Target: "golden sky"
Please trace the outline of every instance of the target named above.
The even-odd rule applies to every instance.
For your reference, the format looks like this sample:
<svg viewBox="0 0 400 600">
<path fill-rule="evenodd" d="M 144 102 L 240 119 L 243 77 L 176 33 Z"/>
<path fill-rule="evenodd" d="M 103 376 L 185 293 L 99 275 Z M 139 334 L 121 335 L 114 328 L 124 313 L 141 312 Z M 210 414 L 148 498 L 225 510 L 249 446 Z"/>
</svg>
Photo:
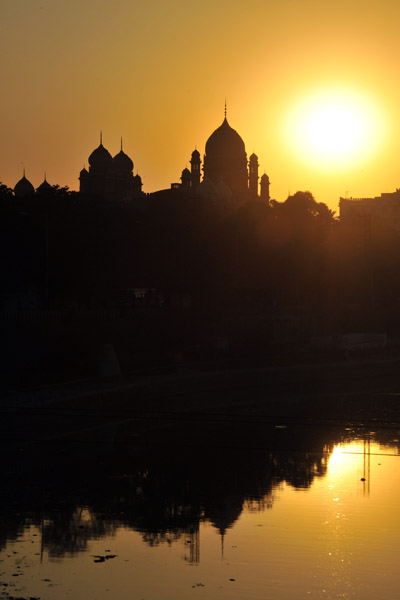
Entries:
<svg viewBox="0 0 400 600">
<path fill-rule="evenodd" d="M 0 126 L 1 130 L 0 181 L 13 187 L 22 174 L 22 163 L 33 186 L 39 186 L 46 170 L 48 181 L 78 189 L 78 173 L 97 144 L 102 129 L 104 146 L 115 156 L 123 136 L 125 150 L 132 158 L 147 192 L 168 187 L 172 181 L 178 181 L 195 145 L 203 155 L 206 139 L 223 121 L 224 102 L 227 97 L 229 123 L 244 139 L 248 156 L 254 151 L 259 157 L 261 175 L 265 170 L 271 179 L 271 196 L 281 202 L 297 190 L 308 190 L 335 209 L 340 196 L 374 196 L 400 187 L 398 166 L 400 151 L 400 71 L 399 0 L 389 0 L 252 0 L 251 4 L 236 0 L 168 0 L 0 0 Z M 346 136 L 356 119 L 356 139 L 350 143 Z M 309 132 L 321 137 L 310 147 Z M 331 121 L 327 130 L 322 123 L 324 115 Z"/>
</svg>

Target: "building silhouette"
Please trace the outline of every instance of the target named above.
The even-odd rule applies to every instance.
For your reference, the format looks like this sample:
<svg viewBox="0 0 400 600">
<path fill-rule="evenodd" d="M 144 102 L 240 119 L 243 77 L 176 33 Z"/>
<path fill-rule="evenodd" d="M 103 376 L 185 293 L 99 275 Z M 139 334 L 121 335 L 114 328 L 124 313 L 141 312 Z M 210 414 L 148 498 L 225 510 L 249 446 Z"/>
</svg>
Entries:
<svg viewBox="0 0 400 600">
<path fill-rule="evenodd" d="M 100 144 L 90 155 L 88 160 L 89 164 L 89 171 L 84 167 L 81 171 L 79 176 L 80 186 L 80 192 L 86 196 L 92 196 L 108 200 L 124 201 L 128 201 L 142 196 L 142 181 L 139 175 L 134 175 L 133 171 L 134 165 L 132 160 L 123 150 L 122 138 L 120 152 L 113 157 L 103 145 L 102 140 L 102 134 L 100 134 Z"/>
<path fill-rule="evenodd" d="M 180 182 L 172 183 L 169 188 L 155 192 L 151 196 L 173 197 L 180 196 L 186 197 L 191 196 L 225 202 L 261 199 L 268 203 L 270 198 L 269 191 L 269 177 L 264 173 L 260 179 L 258 174 L 259 164 L 257 155 L 253 152 L 248 161 L 244 142 L 238 132 L 229 125 L 225 108 L 224 121 L 207 139 L 203 161 L 197 147 L 193 150 L 190 160 L 190 169 L 185 167 L 181 173 Z M 145 198 L 142 188 L 141 176 L 134 174 L 134 165 L 132 160 L 123 150 L 122 138 L 120 151 L 113 157 L 103 144 L 102 133 L 100 133 L 100 144 L 88 157 L 88 170 L 85 166 L 79 173 L 79 190 L 82 195 L 111 201 L 124 202 Z M 35 195 L 35 188 L 26 177 L 24 169 L 23 177 L 15 184 L 14 193 L 17 198 L 26 199 Z M 44 195 L 53 187 L 45 179 L 36 191 Z"/>
<path fill-rule="evenodd" d="M 33 197 L 35 193 L 35 189 L 31 182 L 27 179 L 25 173 L 25 168 L 23 171 L 23 176 L 16 184 L 14 188 L 14 193 L 16 198 L 21 199 L 28 199 Z"/>
<path fill-rule="evenodd" d="M 249 193 L 251 198 L 257 198 L 258 194 L 258 170 L 259 166 L 257 154 L 253 153 L 250 157 L 249 162 L 249 173 L 248 177 L 249 183 Z"/>
<path fill-rule="evenodd" d="M 229 124 L 225 115 L 223 123 L 211 135 L 206 142 L 204 160 L 204 178 L 208 177 L 217 186 L 221 180 L 224 182 L 235 196 L 244 196 L 248 188 L 248 181 L 247 158 L 244 142 L 240 136 Z"/>
<path fill-rule="evenodd" d="M 46 195 L 52 192 L 53 191 L 53 187 L 48 183 L 47 178 L 45 173 L 44 180 L 38 187 L 36 191 L 42 195 Z"/>
<path fill-rule="evenodd" d="M 400 231 L 400 189 L 396 189 L 396 191 L 391 193 L 382 193 L 379 197 L 363 198 L 339 198 L 340 222 L 352 224 L 356 221 L 365 221 L 366 218 L 371 222 L 380 221 L 396 231 Z"/>
<path fill-rule="evenodd" d="M 20 200 L 28 200 L 33 199 L 36 194 L 38 194 L 43 197 L 45 197 L 50 194 L 55 190 L 52 185 L 48 183 L 47 178 L 45 173 L 43 182 L 35 189 L 31 182 L 27 179 L 24 168 L 23 172 L 23 176 L 16 184 L 13 191 L 16 198 Z"/>
<path fill-rule="evenodd" d="M 205 147 L 205 151 L 202 169 L 200 154 L 196 148 L 192 153 L 190 162 L 191 170 L 186 168 L 182 171 L 180 183 L 171 183 L 171 189 L 176 195 L 179 191 L 185 195 L 197 196 L 226 202 L 231 200 L 242 201 L 260 198 L 268 203 L 270 198 L 269 191 L 269 177 L 265 173 L 260 179 L 258 174 L 259 164 L 257 155 L 252 153 L 248 162 L 244 142 L 238 132 L 229 125 L 225 108 L 224 121 L 208 138 Z M 201 170 L 203 170 L 203 178 L 201 181 Z M 164 194 L 168 191 L 163 189 Z"/>
<path fill-rule="evenodd" d="M 265 172 L 261 177 L 260 182 L 260 199 L 265 201 L 265 202 L 269 203 L 270 197 L 269 186 L 270 188 L 270 181 L 268 176 Z"/>
<path fill-rule="evenodd" d="M 192 153 L 190 162 L 191 164 L 191 184 L 195 190 L 200 183 L 201 175 L 201 161 L 200 154 L 196 148 Z"/>
</svg>

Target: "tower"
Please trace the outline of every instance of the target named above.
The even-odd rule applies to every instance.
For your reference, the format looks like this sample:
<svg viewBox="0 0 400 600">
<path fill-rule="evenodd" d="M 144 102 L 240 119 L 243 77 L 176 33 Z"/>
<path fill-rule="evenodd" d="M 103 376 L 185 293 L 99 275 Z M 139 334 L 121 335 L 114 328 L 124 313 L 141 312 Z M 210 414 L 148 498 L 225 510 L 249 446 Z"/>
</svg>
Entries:
<svg viewBox="0 0 400 600">
<path fill-rule="evenodd" d="M 182 172 L 181 178 L 182 186 L 183 188 L 188 189 L 192 187 L 192 180 L 191 173 L 186 167 Z"/>
<path fill-rule="evenodd" d="M 260 198 L 268 203 L 269 203 L 270 197 L 269 191 L 270 181 L 268 175 L 267 176 L 265 172 L 261 177 L 260 184 Z"/>
<path fill-rule="evenodd" d="M 251 199 L 256 199 L 258 196 L 258 169 L 259 165 L 257 156 L 254 152 L 250 157 L 249 162 L 249 194 Z"/>
<path fill-rule="evenodd" d="M 191 164 L 191 175 L 192 187 L 195 191 L 200 182 L 200 167 L 201 163 L 200 154 L 196 148 L 192 153 L 190 162 Z"/>
</svg>

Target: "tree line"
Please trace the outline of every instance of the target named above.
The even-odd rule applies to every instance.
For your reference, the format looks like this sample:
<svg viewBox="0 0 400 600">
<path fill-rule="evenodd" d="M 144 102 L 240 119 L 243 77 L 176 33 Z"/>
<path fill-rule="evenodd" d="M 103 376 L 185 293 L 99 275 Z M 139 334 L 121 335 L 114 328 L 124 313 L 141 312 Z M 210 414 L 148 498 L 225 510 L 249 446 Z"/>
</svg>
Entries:
<svg viewBox="0 0 400 600">
<path fill-rule="evenodd" d="M 272 201 L 268 204 L 255 200 L 232 206 L 220 205 L 208 199 L 172 197 L 168 199 L 150 195 L 141 204 L 107 202 L 98 198 L 89 198 L 57 186 L 24 200 L 15 198 L 11 190 L 0 185 L 2 288 L 3 295 L 18 290 L 34 289 L 41 304 L 46 303 L 49 307 L 64 308 L 74 304 L 88 307 L 111 306 L 117 302 L 118 290 L 135 288 L 154 289 L 162 293 L 167 304 L 172 297 L 189 297 L 190 305 L 215 310 L 252 311 L 323 310 L 338 315 L 343 307 L 353 306 L 355 311 L 395 312 L 400 298 L 399 262 L 400 256 L 400 239 L 398 234 L 382 222 L 375 222 L 367 233 L 362 222 L 342 223 L 325 203 L 317 201 L 309 191 L 298 191 L 283 202 Z"/>
</svg>

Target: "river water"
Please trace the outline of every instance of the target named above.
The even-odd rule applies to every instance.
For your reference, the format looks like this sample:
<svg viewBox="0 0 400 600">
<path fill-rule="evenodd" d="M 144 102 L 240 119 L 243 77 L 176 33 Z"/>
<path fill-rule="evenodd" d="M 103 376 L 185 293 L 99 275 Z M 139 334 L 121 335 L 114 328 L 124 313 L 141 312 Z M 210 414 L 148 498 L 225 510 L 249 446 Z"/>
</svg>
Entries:
<svg viewBox="0 0 400 600">
<path fill-rule="evenodd" d="M 27 463 L 14 465 L 3 480 L 0 531 L 0 598 L 131 600 L 242 599 L 250 600 L 343 599 L 398 600 L 400 584 L 400 432 L 392 422 L 373 428 L 371 423 L 351 424 L 260 422 L 257 427 L 236 423 L 234 427 L 217 424 L 194 427 L 189 423 L 163 433 L 162 445 L 158 436 L 144 444 L 104 446 L 98 441 L 71 447 L 47 446 L 41 468 L 31 469 Z"/>
</svg>

